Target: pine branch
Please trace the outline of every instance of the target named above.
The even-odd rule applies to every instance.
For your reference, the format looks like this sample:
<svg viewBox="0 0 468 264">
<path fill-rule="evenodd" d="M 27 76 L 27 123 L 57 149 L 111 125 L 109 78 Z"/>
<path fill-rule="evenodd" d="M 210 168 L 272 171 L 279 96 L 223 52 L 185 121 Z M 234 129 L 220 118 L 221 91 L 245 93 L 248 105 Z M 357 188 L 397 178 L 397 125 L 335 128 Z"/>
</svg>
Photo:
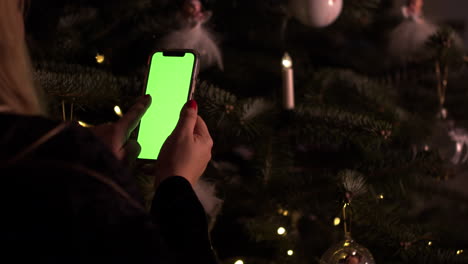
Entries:
<svg viewBox="0 0 468 264">
<path fill-rule="evenodd" d="M 48 96 L 50 103 L 56 105 L 63 100 L 68 103 L 73 103 L 73 107 L 77 110 L 88 112 L 101 112 L 100 116 L 95 114 L 89 117 L 96 120 L 86 120 L 92 123 L 106 121 L 101 119 L 105 116 L 102 112 L 106 108 L 110 113 L 115 105 L 120 105 L 122 109 L 129 108 L 134 98 L 128 98 L 138 94 L 142 89 L 142 78 L 132 77 L 116 76 L 103 70 L 78 65 L 49 63 L 44 63 L 36 64 L 35 79 Z M 58 112 L 54 116 L 62 116 Z"/>
<path fill-rule="evenodd" d="M 270 119 L 266 117 L 273 113 L 270 111 L 272 108 L 270 103 L 264 99 L 258 99 L 252 98 L 240 100 L 233 94 L 207 83 L 203 83 L 197 91 L 196 98 L 201 102 L 200 112 L 201 112 L 213 131 L 223 132 L 223 138 L 242 138 L 248 142 L 259 136 Z"/>
</svg>

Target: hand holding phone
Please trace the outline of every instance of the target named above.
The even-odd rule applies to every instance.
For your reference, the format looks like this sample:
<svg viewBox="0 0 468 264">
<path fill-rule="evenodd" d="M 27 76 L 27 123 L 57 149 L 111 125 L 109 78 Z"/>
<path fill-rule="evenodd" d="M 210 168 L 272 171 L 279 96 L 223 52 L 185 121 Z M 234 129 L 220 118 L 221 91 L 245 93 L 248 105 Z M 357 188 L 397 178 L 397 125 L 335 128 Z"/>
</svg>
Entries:
<svg viewBox="0 0 468 264">
<path fill-rule="evenodd" d="M 180 118 L 176 127 L 172 133 L 163 145 L 156 166 L 156 179 L 155 183 L 156 188 L 160 182 L 171 176 L 181 176 L 185 178 L 194 186 L 205 170 L 207 165 L 211 158 L 211 150 L 213 142 L 206 125 L 202 118 L 197 115 L 197 105 L 194 100 L 190 100 L 180 112 Z"/>
</svg>

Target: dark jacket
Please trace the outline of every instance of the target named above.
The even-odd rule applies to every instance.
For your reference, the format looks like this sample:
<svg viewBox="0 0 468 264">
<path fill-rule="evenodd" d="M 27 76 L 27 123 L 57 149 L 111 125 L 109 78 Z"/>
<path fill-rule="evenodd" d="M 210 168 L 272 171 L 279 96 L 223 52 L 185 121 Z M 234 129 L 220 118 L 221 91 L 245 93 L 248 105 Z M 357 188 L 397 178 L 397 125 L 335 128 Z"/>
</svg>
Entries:
<svg viewBox="0 0 468 264">
<path fill-rule="evenodd" d="M 157 190 L 150 213 L 144 210 L 135 180 L 126 169 L 103 144 L 87 129 L 71 124 L 63 124 L 38 117 L 32 117 L 4 114 L 0 114 L 0 175 L 1 179 L 0 208 L 0 262 L 6 263 L 216 263 L 208 235 L 207 221 L 203 208 L 188 181 L 181 177 L 172 177 L 164 181 Z"/>
</svg>

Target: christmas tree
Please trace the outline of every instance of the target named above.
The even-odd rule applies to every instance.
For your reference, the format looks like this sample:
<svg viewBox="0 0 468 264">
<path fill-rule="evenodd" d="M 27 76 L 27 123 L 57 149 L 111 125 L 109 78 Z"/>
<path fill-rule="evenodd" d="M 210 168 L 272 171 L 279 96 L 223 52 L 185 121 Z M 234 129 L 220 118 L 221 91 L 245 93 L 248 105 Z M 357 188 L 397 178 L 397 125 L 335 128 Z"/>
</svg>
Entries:
<svg viewBox="0 0 468 264">
<path fill-rule="evenodd" d="M 212 241 L 221 263 L 375 263 L 468 263 L 468 184 L 467 180 L 468 128 L 464 122 L 468 114 L 464 107 L 468 98 L 466 61 L 455 34 L 450 28 L 438 25 L 423 44 L 405 54 L 400 46 L 393 54 L 388 47 L 393 34 L 408 18 L 392 14 L 392 1 L 368 0 L 231 0 L 175 0 L 93 0 L 64 1 L 31 1 L 27 16 L 28 40 L 38 82 L 46 92 L 52 118 L 79 121 L 83 125 L 93 125 L 116 120 L 144 90 L 148 59 L 154 50 L 164 48 L 194 48 L 201 54 L 201 68 L 195 97 L 200 107 L 200 115 L 206 120 L 214 141 L 213 160 L 203 177 L 216 184 L 219 195 L 224 201 L 220 214 L 212 220 Z M 151 179 L 135 167 L 144 195 L 151 197 Z M 420 18 L 410 2 L 405 10 L 416 20 Z"/>
</svg>

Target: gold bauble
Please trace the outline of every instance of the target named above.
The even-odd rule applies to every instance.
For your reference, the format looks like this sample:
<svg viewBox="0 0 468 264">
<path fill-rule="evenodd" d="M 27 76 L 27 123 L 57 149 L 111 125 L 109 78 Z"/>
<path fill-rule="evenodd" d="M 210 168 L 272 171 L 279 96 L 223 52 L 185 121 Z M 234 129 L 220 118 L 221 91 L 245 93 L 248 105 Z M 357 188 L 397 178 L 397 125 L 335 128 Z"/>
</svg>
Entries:
<svg viewBox="0 0 468 264">
<path fill-rule="evenodd" d="M 333 246 L 325 252 L 320 261 L 320 264 L 375 264 L 374 258 L 368 249 L 357 243 L 349 236 Z"/>
</svg>

